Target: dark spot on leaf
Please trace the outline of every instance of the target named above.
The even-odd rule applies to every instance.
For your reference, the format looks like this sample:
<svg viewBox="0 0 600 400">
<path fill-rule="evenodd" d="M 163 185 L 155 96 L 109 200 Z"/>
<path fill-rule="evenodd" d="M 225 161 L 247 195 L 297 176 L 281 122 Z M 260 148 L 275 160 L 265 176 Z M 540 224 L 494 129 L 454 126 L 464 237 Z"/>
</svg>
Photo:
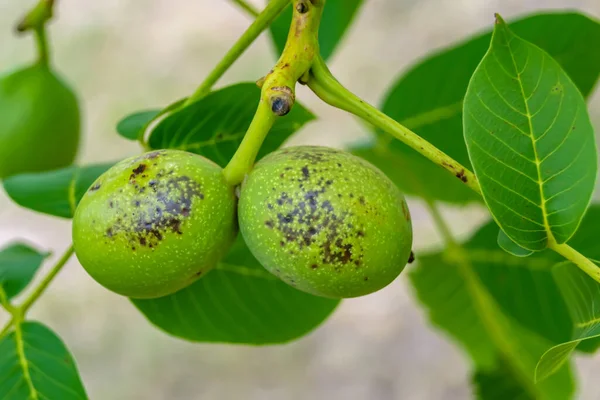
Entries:
<svg viewBox="0 0 600 400">
<path fill-rule="evenodd" d="M 93 185 L 89 190 L 89 192 L 94 192 L 100 189 L 101 185 L 100 183 L 97 183 Z"/>
<path fill-rule="evenodd" d="M 413 251 L 411 251 L 408 261 L 409 264 L 413 263 L 415 260 L 415 256 Z"/>
</svg>

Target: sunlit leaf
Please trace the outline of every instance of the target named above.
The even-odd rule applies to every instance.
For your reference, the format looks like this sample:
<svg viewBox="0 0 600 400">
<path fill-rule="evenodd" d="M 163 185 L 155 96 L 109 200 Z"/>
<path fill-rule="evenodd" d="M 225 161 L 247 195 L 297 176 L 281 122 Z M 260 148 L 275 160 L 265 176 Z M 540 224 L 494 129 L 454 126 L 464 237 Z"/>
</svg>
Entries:
<svg viewBox="0 0 600 400">
<path fill-rule="evenodd" d="M 218 342 L 256 344 L 270 344 L 287 342 L 302 336 L 314 329 L 330 315 L 340 301 L 313 296 L 294 289 L 266 271 L 251 254 L 240 236 L 230 252 L 217 268 L 192 285 L 170 296 L 149 300 L 132 300 L 135 305 L 154 325 L 170 334 L 187 340 L 199 342 Z"/>
<path fill-rule="evenodd" d="M 34 322 L 26 322 L 14 328 L 12 332 L 0 340 L 0 398 L 4 400 L 44 399 L 77 400 L 84 400 L 88 398 L 78 373 L 74 360 L 62 341 L 57 335 L 40 323 Z"/>
<path fill-rule="evenodd" d="M 462 125 L 462 108 L 463 100 L 470 78 L 489 46 L 492 35 L 488 32 L 449 49 L 445 49 L 419 62 L 400 77 L 390 90 L 383 103 L 382 110 L 391 117 L 405 125 L 467 167 L 471 166 L 464 141 Z M 591 93 L 600 73 L 600 53 L 589 48 L 600 48 L 600 23 L 578 13 L 557 12 L 546 14 L 537 14 L 520 19 L 511 23 L 511 28 L 518 35 L 543 49 L 558 62 L 574 82 L 585 97 Z M 395 182 L 408 194 L 415 195 L 429 199 L 459 204 L 480 199 L 458 180 L 411 149 L 383 132 L 378 132 L 371 143 L 361 144 L 357 153 L 372 162 L 394 178 Z"/>
<path fill-rule="evenodd" d="M 72 218 L 77 205 L 92 183 L 104 172 L 111 167 L 113 163 L 82 166 L 73 166 L 62 169 L 47 172 L 22 174 L 7 178 L 3 183 L 5 191 L 13 201 L 23 207 L 39 212 L 63 218 Z"/>
<path fill-rule="evenodd" d="M 498 16 L 490 48 L 471 79 L 464 103 L 464 133 L 471 160 L 487 205 L 504 232 L 522 248 L 537 251 L 546 248 L 549 239 L 553 238 L 559 243 L 564 243 L 574 234 L 589 203 L 594 188 L 597 169 L 597 159 L 594 134 L 583 97 L 576 86 L 556 61 L 541 49 L 515 35 Z"/>
</svg>

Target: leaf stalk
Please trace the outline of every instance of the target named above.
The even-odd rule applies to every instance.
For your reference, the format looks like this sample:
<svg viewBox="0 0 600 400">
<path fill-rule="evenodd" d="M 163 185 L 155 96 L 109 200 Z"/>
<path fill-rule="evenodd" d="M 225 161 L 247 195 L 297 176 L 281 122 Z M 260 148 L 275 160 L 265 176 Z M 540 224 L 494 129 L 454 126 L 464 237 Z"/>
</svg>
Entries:
<svg viewBox="0 0 600 400">
<path fill-rule="evenodd" d="M 224 170 L 224 177 L 230 185 L 235 186 L 241 183 L 246 175 L 252 168 L 259 150 L 264 140 L 274 124 L 277 117 L 287 115 L 291 110 L 295 102 L 295 91 L 297 82 L 305 82 L 315 59 L 318 58 L 319 51 L 318 34 L 325 1 L 293 0 L 293 18 L 285 47 L 280 58 L 275 66 L 268 75 L 256 82 L 261 88 L 261 96 L 258 108 L 250 127 L 238 149 Z"/>
</svg>

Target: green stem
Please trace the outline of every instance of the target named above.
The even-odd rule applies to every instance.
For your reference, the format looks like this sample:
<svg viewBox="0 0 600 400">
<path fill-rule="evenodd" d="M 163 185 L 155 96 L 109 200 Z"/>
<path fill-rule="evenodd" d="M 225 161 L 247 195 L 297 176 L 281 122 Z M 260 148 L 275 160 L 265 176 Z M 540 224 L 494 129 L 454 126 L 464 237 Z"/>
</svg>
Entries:
<svg viewBox="0 0 600 400">
<path fill-rule="evenodd" d="M 259 150 L 263 142 L 276 120 L 276 115 L 272 112 L 271 107 L 267 99 L 261 96 L 257 111 L 248 130 L 245 135 L 241 144 L 229 163 L 225 168 L 223 172 L 226 180 L 230 185 L 234 186 L 242 182 L 247 172 L 251 169 L 253 165 Z"/>
<path fill-rule="evenodd" d="M 37 47 L 38 57 L 38 62 L 40 65 L 48 67 L 49 65 L 49 50 L 46 30 L 44 26 L 35 29 L 35 35 Z"/>
<path fill-rule="evenodd" d="M 365 120 L 374 126 L 390 134 L 427 158 L 445 169 L 462 181 L 474 191 L 481 194 L 481 190 L 475 176 L 471 171 L 418 135 L 361 99 L 346 88 L 332 75 L 322 58 L 317 56 L 314 63 L 308 85 L 315 94 L 328 104 L 349 112 Z"/>
<path fill-rule="evenodd" d="M 11 314 L 15 313 L 14 312 L 14 308 L 10 303 L 8 300 L 8 297 L 3 287 L 0 286 L 0 306 L 2 306 L 5 310 Z"/>
<path fill-rule="evenodd" d="M 25 16 L 19 23 L 16 28 L 17 32 L 25 32 L 30 30 L 34 31 L 37 46 L 38 58 L 38 62 L 40 65 L 47 66 L 49 65 L 49 49 L 45 27 L 47 23 L 53 16 L 53 12 L 54 0 L 40 0 Z"/>
<path fill-rule="evenodd" d="M 586 257 L 573 248 L 566 244 L 559 244 L 554 241 L 550 241 L 548 247 L 554 251 L 561 255 L 566 259 L 574 263 L 584 272 L 597 282 L 600 282 L 600 268 Z"/>
<path fill-rule="evenodd" d="M 253 6 L 244 0 L 231 0 L 240 7 L 250 15 L 254 17 L 258 17 L 259 13 Z"/>
<path fill-rule="evenodd" d="M 275 122 L 277 116 L 285 116 L 292 108 L 295 102 L 295 95 L 296 83 L 301 79 L 306 78 L 315 58 L 319 54 L 318 34 L 322 13 L 325 1 L 294 0 L 294 13 L 286 45 L 280 58 L 275 66 L 269 74 L 257 82 L 262 89 L 260 102 L 253 120 L 241 144 L 229 163 L 224 170 L 224 175 L 228 183 L 234 186 L 240 184 L 253 165 L 264 140 Z"/>
<path fill-rule="evenodd" d="M 14 321 L 11 319 L 4 327 L 0 333 L 0 339 L 1 339 L 6 335 L 7 335 L 10 330 L 10 329 L 12 326 Z"/>
<path fill-rule="evenodd" d="M 36 288 L 26 299 L 19 308 L 22 312 L 24 316 L 28 310 L 33 304 L 44 292 L 55 277 L 62 269 L 69 260 L 74 253 L 74 248 L 72 244 L 69 247 L 57 262 L 51 269 L 44 279 L 42 280 Z"/>
<path fill-rule="evenodd" d="M 12 318 L 0 333 L 0 338 L 2 338 L 9 330 L 11 326 L 18 323 L 23 320 L 28 310 L 43 293 L 56 276 L 63 268 L 74 253 L 73 245 L 70 246 L 34 290 L 24 301 L 19 307 L 12 307 L 12 310 L 8 310 L 12 313 Z"/>
<path fill-rule="evenodd" d="M 256 39 L 280 14 L 291 2 L 291 0 L 271 0 L 262 12 L 258 15 L 256 19 L 231 48 L 213 70 L 209 74 L 192 95 L 183 103 L 182 107 L 189 105 L 205 96 L 222 76 Z"/>
</svg>

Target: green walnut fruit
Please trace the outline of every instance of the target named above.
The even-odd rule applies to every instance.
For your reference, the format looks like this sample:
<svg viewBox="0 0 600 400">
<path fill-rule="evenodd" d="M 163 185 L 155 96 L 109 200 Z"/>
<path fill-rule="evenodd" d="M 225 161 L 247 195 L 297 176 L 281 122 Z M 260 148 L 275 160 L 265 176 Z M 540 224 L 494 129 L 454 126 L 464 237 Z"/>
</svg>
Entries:
<svg viewBox="0 0 600 400">
<path fill-rule="evenodd" d="M 76 255 L 84 269 L 99 283 L 111 291 L 133 298 L 154 298 L 169 295 L 191 284 L 215 266 L 228 249 L 237 235 L 236 198 L 234 188 L 226 183 L 220 167 L 204 157 L 182 151 L 162 150 L 127 159 L 115 165 L 96 180 L 84 195 L 75 212 L 73 224 L 73 239 Z"/>
<path fill-rule="evenodd" d="M 367 162 L 349 153 L 324 147 L 302 146 L 279 150 L 267 156 L 257 164 L 242 185 L 238 209 L 240 229 L 251 251 L 266 269 L 294 287 L 315 295 L 334 298 L 346 298 L 362 296 L 376 291 L 391 283 L 405 267 L 411 255 L 412 231 L 410 215 L 402 193 L 383 173 Z"/>
<path fill-rule="evenodd" d="M 80 114 L 77 99 L 73 93 L 47 66 L 37 64 L 15 72 L 0 79 L 0 179 L 17 173 L 44 171 L 68 166 L 73 162 L 78 149 L 80 134 Z"/>
</svg>

